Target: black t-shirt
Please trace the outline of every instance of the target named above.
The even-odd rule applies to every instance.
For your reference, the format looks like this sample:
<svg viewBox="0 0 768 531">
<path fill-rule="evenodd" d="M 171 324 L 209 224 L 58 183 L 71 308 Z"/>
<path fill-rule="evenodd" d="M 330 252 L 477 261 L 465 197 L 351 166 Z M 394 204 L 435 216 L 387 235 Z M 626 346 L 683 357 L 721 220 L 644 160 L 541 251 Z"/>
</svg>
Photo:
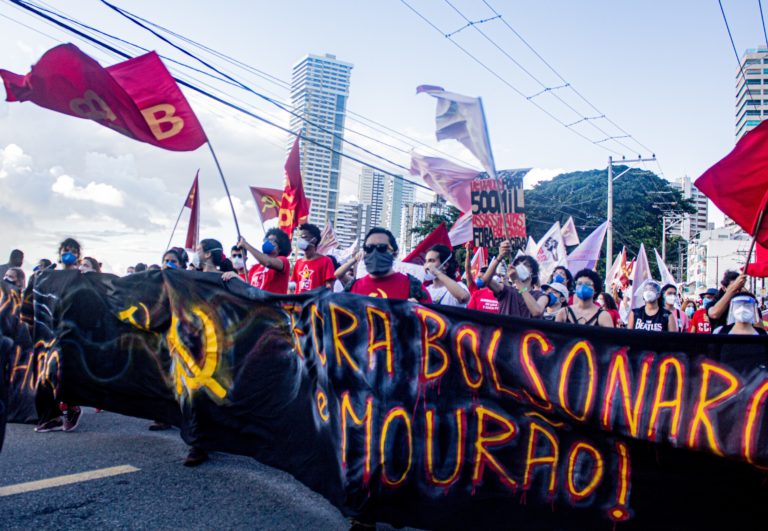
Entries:
<svg viewBox="0 0 768 531">
<path fill-rule="evenodd" d="M 707 315 L 709 316 L 711 329 L 713 332 L 716 328 L 727 325 L 728 309 L 724 311 L 720 318 L 716 319 L 712 318 L 708 311 L 711 309 L 722 299 L 725 294 L 724 290 L 720 289 L 718 293 L 713 301 L 707 309 Z"/>
<path fill-rule="evenodd" d="M 668 331 L 670 312 L 664 308 L 660 308 L 655 315 L 649 316 L 645 311 L 645 306 L 633 310 L 634 318 L 634 329 L 638 330 L 657 331 Z"/>
</svg>

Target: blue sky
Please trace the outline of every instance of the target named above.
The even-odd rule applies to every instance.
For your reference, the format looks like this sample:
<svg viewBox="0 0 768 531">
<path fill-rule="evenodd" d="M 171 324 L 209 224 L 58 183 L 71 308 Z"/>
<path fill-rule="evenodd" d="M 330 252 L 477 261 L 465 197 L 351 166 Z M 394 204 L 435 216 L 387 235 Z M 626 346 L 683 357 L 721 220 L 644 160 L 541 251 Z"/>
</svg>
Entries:
<svg viewBox="0 0 768 531">
<path fill-rule="evenodd" d="M 291 67 L 304 53 L 331 53 L 353 64 L 349 109 L 433 146 L 434 100 L 415 95 L 415 86 L 426 83 L 483 98 L 498 167 L 535 167 L 540 177 L 571 170 L 605 167 L 609 153 L 566 130 L 469 58 L 398 0 L 359 1 L 223 2 L 134 0 L 123 4 L 137 14 L 226 53 L 283 80 L 289 80 Z M 488 1 L 566 80 L 607 116 L 657 154 L 665 177 L 697 176 L 733 148 L 736 63 L 716 1 Z M 204 147 L 193 153 L 169 153 L 125 139 L 99 126 L 26 105 L 0 103 L 0 233 L 4 234 L 0 261 L 13 246 L 27 249 L 30 260 L 52 255 L 57 240 L 70 234 L 81 237 L 87 250 L 118 271 L 134 261 L 158 261 L 194 173 L 200 167 L 204 199 L 202 235 L 218 236 L 227 246 L 234 242 L 234 231 L 210 157 Z M 281 186 L 286 141 L 285 134 L 223 109 L 195 95 L 189 97 L 219 153 L 237 202 L 245 235 L 258 241 L 261 231 L 246 185 Z M 107 66 L 119 60 L 0 2 L 0 67 L 20 73 L 57 42 L 73 42 Z M 190 61 L 94 0 L 52 1 L 48 4 L 96 27 L 180 59 Z M 452 37 L 525 95 L 534 95 L 542 88 L 470 26 Z M 477 26 L 549 88 L 563 83 L 498 19 Z M 764 44 L 757 1 L 723 1 L 739 51 Z M 467 23 L 443 0 L 407 0 L 444 32 L 453 32 Z M 596 114 L 569 89 L 559 89 L 532 99 L 568 124 L 579 117 L 552 96 L 554 92 L 584 116 Z M 228 93 L 253 105 L 257 111 L 286 126 L 289 115 L 231 87 Z M 493 16 L 482 0 L 450 1 L 472 21 Z M 349 133 L 347 137 L 407 167 L 408 155 Z M 359 165 L 343 164 L 342 195 L 355 194 Z M 246 76 L 253 88 L 287 100 L 288 90 L 253 76 Z M 630 139 L 622 139 L 627 148 L 608 141 L 603 144 L 629 156 L 649 154 Z M 407 149 L 410 143 L 384 137 L 364 124 L 348 121 L 347 126 Z M 454 143 L 441 143 L 439 149 L 473 164 L 470 156 Z M 595 140 L 606 137 L 587 122 L 572 127 Z M 2 17 L 10 17 L 54 37 L 50 39 Z M 611 135 L 622 134 L 603 120 L 594 122 Z"/>
</svg>

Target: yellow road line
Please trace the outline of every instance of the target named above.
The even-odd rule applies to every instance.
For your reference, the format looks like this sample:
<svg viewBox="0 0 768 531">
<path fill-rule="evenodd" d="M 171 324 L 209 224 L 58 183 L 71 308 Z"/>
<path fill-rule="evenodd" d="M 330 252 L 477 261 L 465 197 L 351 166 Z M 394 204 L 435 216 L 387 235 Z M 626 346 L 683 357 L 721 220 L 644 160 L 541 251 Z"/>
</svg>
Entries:
<svg viewBox="0 0 768 531">
<path fill-rule="evenodd" d="M 128 465 L 122 465 L 79 473 L 66 475 L 35 481 L 0 487 L 0 497 L 7 496 L 71 484 L 114 476 L 138 471 L 141 469 Z"/>
</svg>

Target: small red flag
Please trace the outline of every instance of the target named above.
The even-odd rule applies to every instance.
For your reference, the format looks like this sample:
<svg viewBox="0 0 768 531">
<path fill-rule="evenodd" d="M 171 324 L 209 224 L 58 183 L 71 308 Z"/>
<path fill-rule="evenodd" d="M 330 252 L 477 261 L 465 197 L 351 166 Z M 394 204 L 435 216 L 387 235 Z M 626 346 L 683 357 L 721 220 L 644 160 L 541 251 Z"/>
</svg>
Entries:
<svg viewBox="0 0 768 531">
<path fill-rule="evenodd" d="M 709 169 L 695 181 L 695 185 L 726 215 L 732 219 L 743 229 L 752 235 L 756 235 L 758 243 L 768 247 L 768 216 L 765 216 L 761 227 L 756 227 L 759 214 L 765 207 L 768 196 L 768 121 L 764 121 L 760 125 L 740 139 L 733 151 Z"/>
<path fill-rule="evenodd" d="M 286 185 L 281 198 L 278 223 L 278 227 L 291 237 L 296 227 L 300 224 L 306 221 L 309 214 L 309 203 L 304 193 L 303 184 L 300 168 L 299 136 L 297 136 L 285 164 Z"/>
<path fill-rule="evenodd" d="M 279 214 L 281 199 L 283 191 L 278 189 L 253 187 L 249 187 L 255 201 L 258 213 L 262 222 L 272 219 L 277 218 Z"/>
<path fill-rule="evenodd" d="M 193 151 L 207 141 L 206 135 L 185 97 L 157 54 L 153 52 L 104 68 L 72 44 L 64 44 L 47 51 L 31 69 L 30 73 L 24 76 L 0 70 L 7 94 L 7 101 L 31 101 L 42 107 L 73 116 L 92 120 L 131 138 L 173 151 Z"/>
<path fill-rule="evenodd" d="M 443 222 L 429 234 L 412 250 L 410 254 L 403 259 L 403 262 L 414 263 L 412 264 L 423 265 L 426 260 L 426 253 L 431 247 L 437 244 L 442 244 L 451 248 L 451 241 L 445 223 Z"/>
<path fill-rule="evenodd" d="M 195 249 L 199 241 L 200 210 L 199 209 L 199 190 L 198 183 L 199 169 L 192 186 L 189 192 L 186 200 L 184 206 L 190 208 L 191 211 L 186 240 L 185 248 L 190 249 Z"/>
</svg>

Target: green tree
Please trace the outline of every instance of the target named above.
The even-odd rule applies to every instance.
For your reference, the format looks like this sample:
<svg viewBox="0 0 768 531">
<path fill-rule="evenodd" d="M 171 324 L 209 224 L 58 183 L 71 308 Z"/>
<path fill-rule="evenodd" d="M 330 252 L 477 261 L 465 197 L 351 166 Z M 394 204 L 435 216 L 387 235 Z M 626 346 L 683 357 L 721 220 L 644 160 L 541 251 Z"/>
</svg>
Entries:
<svg viewBox="0 0 768 531">
<path fill-rule="evenodd" d="M 679 189 L 675 188 L 666 180 L 647 170 L 633 168 L 614 183 L 614 211 L 613 216 L 614 238 L 614 256 L 625 245 L 631 257 L 636 254 L 642 242 L 651 254 L 653 247 L 661 250 L 662 234 L 662 219 L 665 212 L 692 213 L 696 210 L 691 202 L 683 198 Z M 525 215 L 528 234 L 538 241 L 555 221 L 564 223 L 572 216 L 580 236 L 584 237 L 606 220 L 607 207 L 607 169 L 572 172 L 560 175 L 549 181 L 540 183 L 532 189 L 525 192 Z M 678 243 L 667 242 L 667 262 L 677 263 Z M 627 166 L 614 166 L 614 176 L 625 170 Z M 604 272 L 605 257 L 601 256 L 598 270 Z M 652 268 L 654 260 L 649 257 Z"/>
<path fill-rule="evenodd" d="M 433 213 L 423 220 L 410 230 L 411 233 L 420 236 L 425 237 L 433 231 L 443 222 L 449 230 L 455 223 L 461 215 L 460 210 L 451 205 L 447 205 L 440 214 Z M 463 263 L 465 255 L 465 250 L 463 246 L 454 249 L 454 253 L 459 264 L 463 267 Z"/>
</svg>

